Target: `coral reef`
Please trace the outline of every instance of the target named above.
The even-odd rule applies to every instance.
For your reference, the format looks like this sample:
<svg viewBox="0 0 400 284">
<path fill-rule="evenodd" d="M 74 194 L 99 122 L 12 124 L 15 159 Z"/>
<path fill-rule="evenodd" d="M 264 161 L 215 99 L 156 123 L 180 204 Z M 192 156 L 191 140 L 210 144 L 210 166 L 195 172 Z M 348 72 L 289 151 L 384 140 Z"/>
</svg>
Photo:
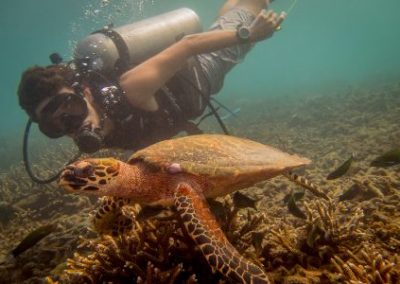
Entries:
<svg viewBox="0 0 400 284">
<path fill-rule="evenodd" d="M 292 215 L 283 201 L 286 195 L 298 187 L 281 176 L 239 192 L 250 199 L 241 202 L 233 195 L 208 201 L 227 237 L 240 253 L 263 267 L 273 283 L 400 283 L 400 166 L 382 168 L 369 166 L 372 160 L 388 150 L 400 146 L 400 130 L 398 126 L 400 119 L 400 83 L 374 88 L 350 88 L 330 94 L 307 94 L 300 102 L 297 97 L 267 98 L 260 101 L 240 102 L 242 111 L 239 118 L 228 122 L 231 132 L 235 135 L 249 138 L 312 158 L 315 163 L 298 173 L 307 176 L 329 196 L 329 200 L 314 197 L 308 193 L 296 203 L 307 218 L 302 219 Z M 182 227 L 173 207 L 147 216 L 139 205 L 123 207 L 122 216 L 134 225 L 124 232 L 93 232 L 88 217 L 95 204 L 94 200 L 65 194 L 54 185 L 40 186 L 32 184 L 20 165 L 0 175 L 0 237 L 4 240 L 0 244 L 1 258 L 5 259 L 7 255 L 27 233 L 48 222 L 59 224 L 57 230 L 11 262 L 0 263 L 0 282 L 21 283 L 37 283 L 47 279 L 48 283 L 144 283 L 225 283 L 220 274 L 213 273 Z M 56 157 L 42 156 L 35 168 L 36 172 L 46 173 L 45 169 L 58 167 L 58 157 L 62 162 L 73 152 L 72 148 L 63 146 L 63 155 L 56 149 L 52 153 Z M 326 176 L 354 153 L 354 159 L 350 168 L 342 177 L 327 181 Z M 219 131 L 210 121 L 201 126 L 208 132 Z M 105 152 L 99 154 L 126 157 L 129 153 Z"/>
<path fill-rule="evenodd" d="M 104 282 L 121 283 L 130 283 L 134 280 L 138 283 L 211 283 L 223 282 L 220 275 L 213 273 L 199 250 L 198 251 L 191 238 L 187 236 L 175 211 L 168 209 L 153 217 L 142 220 L 138 218 L 141 209 L 139 205 L 133 206 L 123 206 L 123 215 L 131 219 L 134 225 L 131 229 L 120 234 L 109 235 L 105 234 L 96 239 L 83 240 L 80 246 L 86 248 L 91 253 L 75 254 L 73 258 L 67 261 L 67 268 L 59 275 L 49 279 L 49 283 L 56 280 L 60 283 L 100 283 Z M 221 216 L 227 221 L 222 223 L 231 229 L 229 236 L 230 240 L 239 250 L 244 251 L 253 245 L 253 251 L 261 232 L 255 231 L 265 217 L 262 213 L 244 214 L 239 214 L 242 210 L 234 206 L 231 197 L 226 197 L 223 201 L 214 201 L 213 205 L 216 215 Z M 246 253 L 254 258 L 254 254 Z"/>
<path fill-rule="evenodd" d="M 400 260 L 398 254 L 385 260 L 381 254 L 377 253 L 375 249 L 370 248 L 368 249 L 363 249 L 359 251 L 359 257 L 349 251 L 348 252 L 350 259 L 345 262 L 339 256 L 335 256 L 330 260 L 340 274 L 340 278 L 338 280 L 344 281 L 350 283 L 399 283 L 400 279 Z"/>
<path fill-rule="evenodd" d="M 86 228 L 87 219 L 92 203 L 88 198 L 64 194 L 55 184 L 41 185 L 34 184 L 27 175 L 22 165 L 13 166 L 7 173 L 1 173 L 0 186 L 0 194 L 1 198 L 0 209 L 2 217 L 0 219 L 0 257 L 0 282 L 19 283 L 39 283 L 55 267 L 72 255 L 77 243 L 79 234 L 90 236 Z M 11 251 L 31 232 L 42 226 L 52 223 L 56 226 L 55 230 L 31 248 L 16 257 L 11 256 Z M 55 156 L 47 162 L 34 167 L 36 171 L 46 175 L 50 169 L 55 167 L 54 159 L 62 158 L 54 152 L 49 152 Z"/>
</svg>

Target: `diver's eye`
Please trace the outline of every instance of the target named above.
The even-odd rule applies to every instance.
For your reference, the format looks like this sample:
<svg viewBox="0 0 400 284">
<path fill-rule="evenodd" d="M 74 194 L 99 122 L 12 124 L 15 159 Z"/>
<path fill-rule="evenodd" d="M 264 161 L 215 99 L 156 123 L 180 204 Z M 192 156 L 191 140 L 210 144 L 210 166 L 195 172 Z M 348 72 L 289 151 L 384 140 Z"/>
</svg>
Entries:
<svg viewBox="0 0 400 284">
<path fill-rule="evenodd" d="M 75 176 L 85 178 L 90 176 L 93 175 L 94 170 L 92 165 L 86 165 L 85 167 L 81 168 L 76 168 L 74 171 Z"/>
</svg>

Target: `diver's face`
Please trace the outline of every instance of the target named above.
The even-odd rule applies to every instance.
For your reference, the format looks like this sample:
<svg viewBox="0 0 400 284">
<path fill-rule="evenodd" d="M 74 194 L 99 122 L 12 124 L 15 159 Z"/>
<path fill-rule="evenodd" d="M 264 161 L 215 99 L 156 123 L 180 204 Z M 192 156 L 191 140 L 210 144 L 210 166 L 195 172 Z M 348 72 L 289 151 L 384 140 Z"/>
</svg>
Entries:
<svg viewBox="0 0 400 284">
<path fill-rule="evenodd" d="M 88 112 L 86 117 L 82 123 L 81 127 L 79 128 L 84 128 L 88 129 L 92 131 L 99 131 L 101 128 L 101 120 L 99 112 L 99 110 L 97 109 L 93 99 L 93 97 L 89 89 L 90 88 L 85 88 L 83 92 L 84 98 L 87 104 Z"/>
<path fill-rule="evenodd" d="M 83 128 L 90 130 L 96 130 L 100 129 L 100 116 L 96 110 L 90 90 L 88 88 L 83 91 L 82 96 L 76 94 L 72 88 L 68 87 L 62 87 L 57 93 L 56 95 L 46 99 L 40 104 L 36 110 L 36 114 L 39 120 L 39 127 L 43 133 L 52 138 L 57 138 L 66 135 L 73 137 Z"/>
</svg>

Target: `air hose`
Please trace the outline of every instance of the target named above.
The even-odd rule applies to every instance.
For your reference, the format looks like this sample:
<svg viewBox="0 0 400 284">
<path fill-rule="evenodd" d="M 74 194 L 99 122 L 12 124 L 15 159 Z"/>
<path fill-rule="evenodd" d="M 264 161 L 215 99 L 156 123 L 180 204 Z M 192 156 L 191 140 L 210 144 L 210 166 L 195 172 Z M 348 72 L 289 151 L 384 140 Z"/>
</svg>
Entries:
<svg viewBox="0 0 400 284">
<path fill-rule="evenodd" d="M 47 184 L 57 180 L 60 175 L 62 171 L 62 169 L 60 170 L 55 174 L 47 178 L 41 178 L 35 175 L 33 172 L 29 162 L 28 151 L 28 141 L 30 130 L 30 128 L 32 124 L 32 120 L 30 119 L 29 119 L 26 125 L 23 141 L 23 159 L 25 168 L 28 174 L 32 180 L 33 181 L 39 184 Z M 66 163 L 66 165 L 71 163 L 77 160 L 82 154 L 81 152 L 78 152 L 71 160 Z"/>
</svg>

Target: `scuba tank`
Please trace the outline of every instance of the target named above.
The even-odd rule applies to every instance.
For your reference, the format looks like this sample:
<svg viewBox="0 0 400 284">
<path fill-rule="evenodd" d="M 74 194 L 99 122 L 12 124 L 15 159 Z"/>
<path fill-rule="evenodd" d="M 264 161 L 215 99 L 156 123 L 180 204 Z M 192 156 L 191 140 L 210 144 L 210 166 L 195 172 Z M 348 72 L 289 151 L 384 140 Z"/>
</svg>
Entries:
<svg viewBox="0 0 400 284">
<path fill-rule="evenodd" d="M 119 75 L 124 72 L 129 68 L 142 62 L 179 40 L 186 35 L 201 32 L 202 28 L 199 17 L 193 10 L 186 8 L 182 8 L 176 10 L 116 28 L 107 27 L 101 30 L 95 32 L 85 38 L 78 43 L 74 52 L 74 59 L 79 63 L 81 69 L 84 64 L 84 69 L 98 72 L 105 74 Z"/>
</svg>

